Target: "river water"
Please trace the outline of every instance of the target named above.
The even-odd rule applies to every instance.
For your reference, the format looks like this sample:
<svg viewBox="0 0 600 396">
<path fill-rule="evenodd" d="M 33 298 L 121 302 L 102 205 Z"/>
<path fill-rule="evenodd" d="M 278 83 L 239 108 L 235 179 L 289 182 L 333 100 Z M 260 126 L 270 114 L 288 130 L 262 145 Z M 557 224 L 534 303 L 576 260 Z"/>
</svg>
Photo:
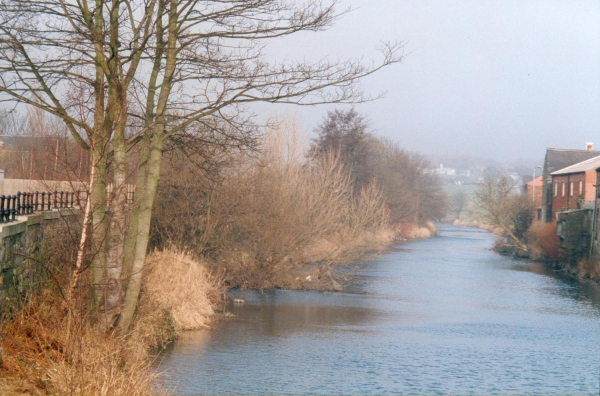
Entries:
<svg viewBox="0 0 600 396">
<path fill-rule="evenodd" d="M 160 357 L 164 386 L 178 394 L 496 394 L 598 394 L 600 373 L 600 293 L 597 287 L 558 275 L 537 264 L 500 256 L 491 251 L 492 235 L 479 230 L 441 224 L 440 235 L 429 239 L 400 244 L 371 263 L 355 267 L 350 291 L 342 293 L 278 291 L 245 294 L 246 304 L 230 307 L 236 317 L 218 320 L 212 329 L 186 333 Z"/>
</svg>

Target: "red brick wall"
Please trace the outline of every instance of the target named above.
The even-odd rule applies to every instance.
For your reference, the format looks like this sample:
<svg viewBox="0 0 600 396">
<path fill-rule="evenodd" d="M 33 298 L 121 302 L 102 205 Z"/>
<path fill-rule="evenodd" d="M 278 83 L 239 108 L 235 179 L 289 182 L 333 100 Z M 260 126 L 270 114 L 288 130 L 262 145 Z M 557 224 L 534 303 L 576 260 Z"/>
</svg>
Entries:
<svg viewBox="0 0 600 396">
<path fill-rule="evenodd" d="M 579 201 L 584 199 L 586 191 L 586 181 L 585 172 L 573 174 L 556 176 L 552 176 L 552 210 L 553 212 L 572 209 L 577 209 Z M 556 220 L 556 215 L 554 215 L 554 220 Z"/>
</svg>

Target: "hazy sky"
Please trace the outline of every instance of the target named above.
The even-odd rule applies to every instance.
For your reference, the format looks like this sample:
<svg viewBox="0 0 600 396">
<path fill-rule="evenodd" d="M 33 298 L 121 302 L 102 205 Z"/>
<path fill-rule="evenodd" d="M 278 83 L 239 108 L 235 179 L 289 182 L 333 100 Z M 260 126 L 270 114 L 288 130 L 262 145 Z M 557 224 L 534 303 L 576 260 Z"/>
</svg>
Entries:
<svg viewBox="0 0 600 396">
<path fill-rule="evenodd" d="M 375 58 L 374 49 L 381 40 L 405 40 L 407 57 L 400 65 L 392 66 L 362 81 L 364 90 L 374 94 L 386 90 L 386 97 L 376 102 L 357 105 L 357 110 L 367 115 L 378 134 L 394 138 L 406 148 L 423 152 L 465 154 L 507 160 L 542 160 L 546 147 L 584 148 L 584 142 L 591 141 L 600 149 L 600 1 L 559 0 L 342 0 L 341 7 L 354 7 L 354 11 L 345 16 L 326 32 L 294 35 L 270 45 L 271 52 L 285 58 L 354 57 Z M 311 129 L 320 122 L 328 107 L 294 108 Z"/>
</svg>

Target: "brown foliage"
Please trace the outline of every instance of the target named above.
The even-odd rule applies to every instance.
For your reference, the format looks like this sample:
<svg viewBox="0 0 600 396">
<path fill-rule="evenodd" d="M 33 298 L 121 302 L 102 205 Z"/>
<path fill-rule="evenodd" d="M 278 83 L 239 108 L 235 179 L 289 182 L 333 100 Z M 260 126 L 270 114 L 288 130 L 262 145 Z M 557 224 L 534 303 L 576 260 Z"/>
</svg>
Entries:
<svg viewBox="0 0 600 396">
<path fill-rule="evenodd" d="M 550 262 L 557 262 L 561 257 L 556 227 L 556 223 L 551 223 L 535 222 L 529 229 L 526 234 L 526 238 L 530 253 L 532 259 L 549 261 Z"/>
<path fill-rule="evenodd" d="M 592 279 L 595 280 L 600 280 L 600 260 L 596 259 L 588 260 L 590 259 L 583 259 L 579 261 L 575 267 L 575 270 L 579 277 Z"/>
<path fill-rule="evenodd" d="M 0 326 L 0 346 L 2 353 L 0 364 L 0 373 L 13 384 L 17 384 L 22 391 L 37 394 L 50 394 L 90 396 L 95 395 L 147 395 L 152 393 L 151 383 L 155 377 L 148 369 L 150 364 L 144 355 L 132 354 L 128 342 L 125 338 L 99 332 L 85 321 L 76 318 L 76 315 L 62 313 L 61 304 L 51 295 L 46 295 L 44 299 L 30 303 L 11 320 Z"/>
<path fill-rule="evenodd" d="M 190 249 L 210 260 L 215 270 L 224 270 L 230 286 L 261 288 L 282 286 L 284 278 L 290 277 L 293 270 L 310 260 L 326 263 L 349 260 L 364 252 L 367 235 L 381 235 L 388 222 L 388 212 L 381 190 L 372 182 L 356 192 L 348 171 L 334 154 L 306 159 L 302 136 L 294 123 L 289 122 L 280 130 L 270 132 L 263 142 L 261 154 L 252 157 L 241 155 L 231 161 L 232 165 L 222 170 L 214 183 L 200 177 L 191 177 L 191 171 L 184 170 L 185 177 L 172 176 L 159 192 L 154 224 L 155 244 L 160 247 L 170 243 Z M 180 213 L 171 209 L 172 202 L 180 202 L 181 197 L 184 210 Z M 323 256 L 316 258 L 318 250 Z"/>
</svg>

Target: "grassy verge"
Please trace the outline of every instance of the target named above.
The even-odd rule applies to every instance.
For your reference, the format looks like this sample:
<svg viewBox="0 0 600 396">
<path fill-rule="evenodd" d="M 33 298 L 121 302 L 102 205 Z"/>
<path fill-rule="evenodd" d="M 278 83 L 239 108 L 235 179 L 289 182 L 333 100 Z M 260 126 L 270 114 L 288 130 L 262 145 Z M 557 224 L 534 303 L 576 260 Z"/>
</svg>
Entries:
<svg viewBox="0 0 600 396">
<path fill-rule="evenodd" d="M 152 353 L 174 338 L 178 331 L 207 327 L 220 297 L 221 283 L 207 271 L 204 265 L 185 253 L 173 251 L 153 253 L 149 258 L 149 270 L 145 276 L 143 296 L 133 329 L 127 334 L 107 334 L 99 330 L 87 311 L 85 300 L 81 299 L 77 307 L 68 311 L 64 309 L 60 296 L 55 289 L 47 288 L 0 326 L 0 388 L 2 394 L 69 395 L 77 396 L 116 395 L 130 396 L 156 394 L 161 391 L 154 388 L 156 373 L 150 369 Z"/>
</svg>

